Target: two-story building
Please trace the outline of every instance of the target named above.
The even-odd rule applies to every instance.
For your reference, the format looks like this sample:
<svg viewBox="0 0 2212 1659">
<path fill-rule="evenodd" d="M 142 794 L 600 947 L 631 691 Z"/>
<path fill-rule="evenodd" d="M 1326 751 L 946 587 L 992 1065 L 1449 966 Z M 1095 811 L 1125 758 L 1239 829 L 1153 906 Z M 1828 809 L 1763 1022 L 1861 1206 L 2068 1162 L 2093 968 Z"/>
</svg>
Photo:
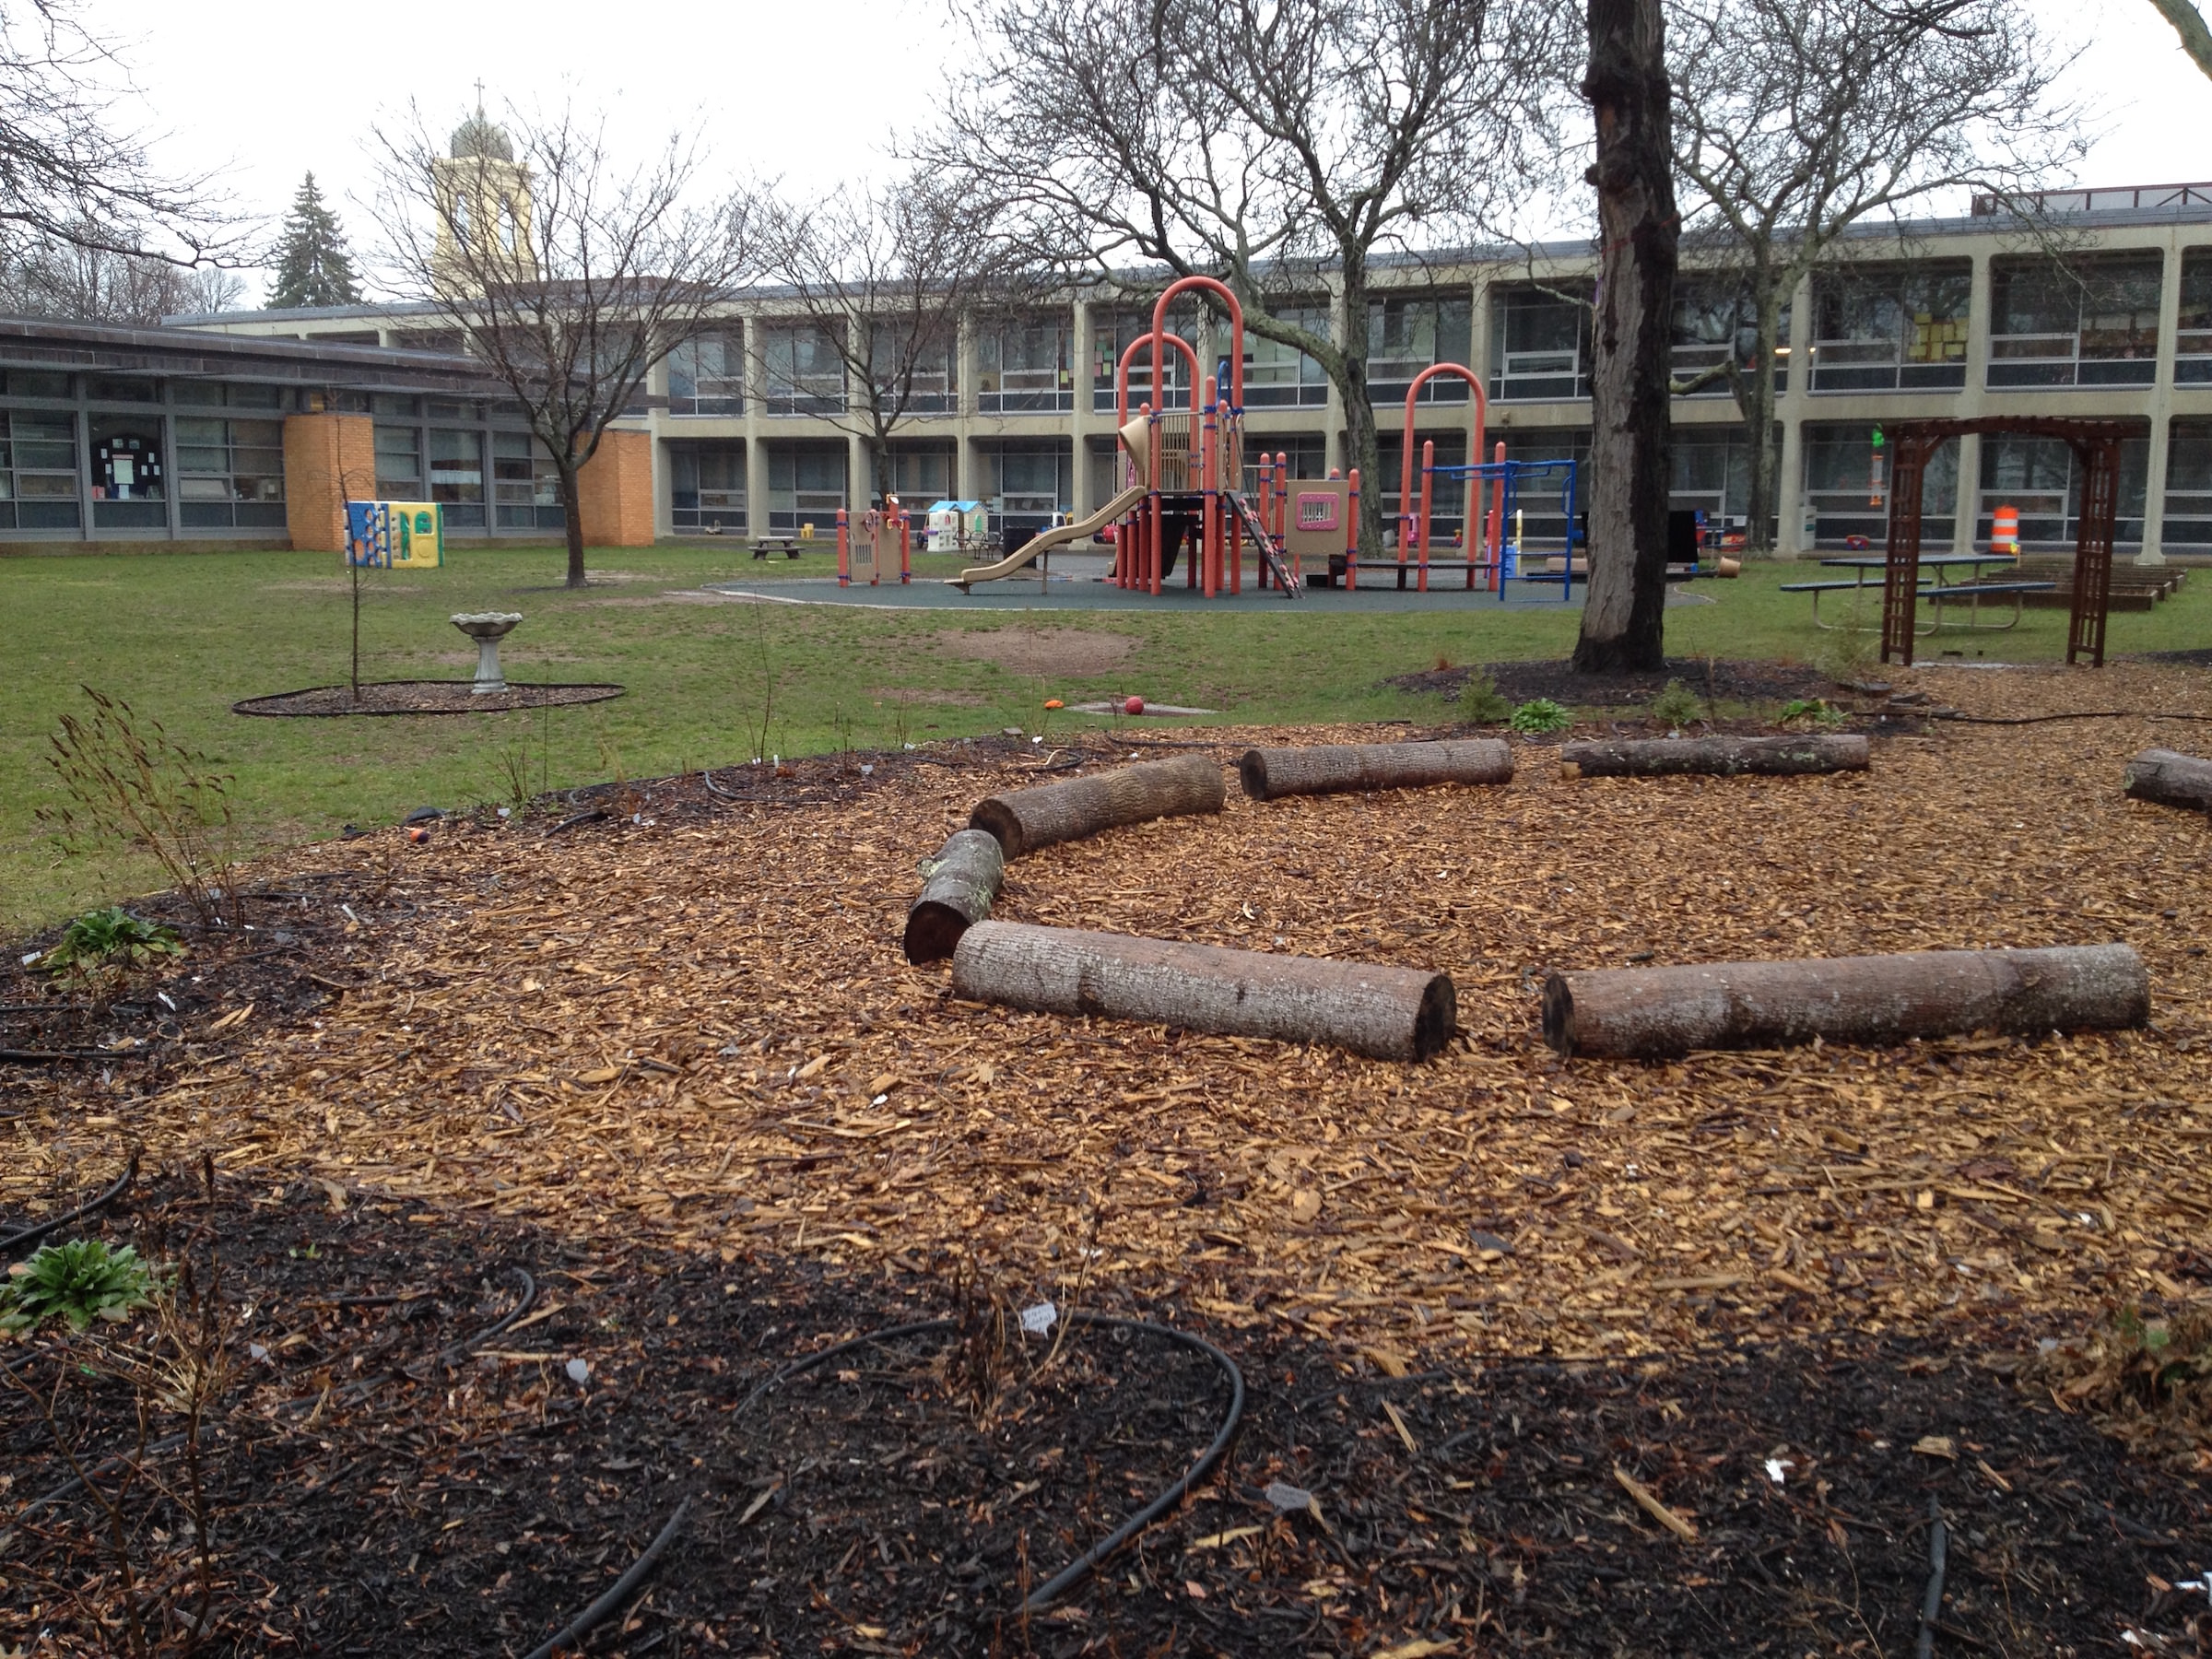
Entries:
<svg viewBox="0 0 2212 1659">
<path fill-rule="evenodd" d="M 1888 505 L 1881 429 L 1914 416 L 2092 415 L 2142 423 L 2124 459 L 2120 538 L 2134 557 L 2212 556 L 2212 185 L 2056 193 L 2035 236 L 1992 210 L 1854 238 L 1793 295 L 1777 363 L 1778 547 L 1786 556 L 1881 535 Z M 74 358 L 59 343 L 72 324 L 0 324 L 0 406 L 10 441 L 0 540 L 286 536 L 276 419 L 340 406 L 372 420 L 372 478 L 347 477 L 347 491 L 442 501 L 454 537 L 546 538 L 561 526 L 547 458 L 428 308 L 364 305 L 182 317 L 104 345 L 85 329 Z M 730 294 L 720 327 L 657 366 L 622 445 L 640 502 L 591 526 L 632 539 L 788 533 L 888 489 L 910 502 L 975 497 L 1015 524 L 1088 512 L 1114 489 L 1115 364 L 1148 323 L 1148 308 L 1099 288 L 1020 312 L 968 316 L 938 359 L 924 365 L 878 478 L 836 346 L 790 296 L 767 288 Z M 1419 371 L 1441 360 L 1468 364 L 1487 389 L 1488 434 L 1519 459 L 1583 453 L 1588 449 L 1591 250 L 1578 243 L 1483 251 L 1382 269 L 1364 317 L 1352 318 L 1324 272 L 1293 309 L 1305 324 L 1361 344 L 1383 444 L 1382 493 L 1394 511 L 1403 397 Z M 1994 436 L 1958 440 L 1930 465 L 1924 504 L 1929 541 L 1986 539 L 1993 507 L 2015 505 L 2029 543 L 2070 545 L 2079 488 L 2069 450 L 2053 441 Z M 1302 477 L 1346 465 L 1342 400 L 1311 358 L 1247 335 L 1247 448 L 1286 453 Z M 1724 379 L 1676 399 L 1674 502 L 1741 523 L 1752 458 Z M 1693 256 L 1678 284 L 1674 361 L 1686 382 L 1747 348 L 1732 288 L 1696 269 Z M 1465 382 L 1443 378 L 1424 387 L 1417 431 L 1447 463 L 1465 459 L 1470 410 Z M 163 506 L 112 476 L 117 435 L 136 440 L 169 481 Z M 1216 361 L 1206 323 L 1194 311 L 1177 324 Z M 151 368 L 117 378 L 116 352 L 137 351 Z M 1142 363 L 1131 380 L 1132 406 L 1152 395 Z M 226 380 L 220 362 L 250 358 L 262 368 Z M 159 367 L 171 359 L 202 363 L 192 375 Z M 1179 365 L 1165 391 L 1185 394 Z"/>
</svg>

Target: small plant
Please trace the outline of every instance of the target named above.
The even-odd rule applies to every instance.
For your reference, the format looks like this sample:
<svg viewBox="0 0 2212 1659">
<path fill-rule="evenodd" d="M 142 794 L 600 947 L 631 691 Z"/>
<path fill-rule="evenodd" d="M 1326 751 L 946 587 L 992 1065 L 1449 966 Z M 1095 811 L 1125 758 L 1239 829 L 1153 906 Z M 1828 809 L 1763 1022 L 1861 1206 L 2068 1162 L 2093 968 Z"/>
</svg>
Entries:
<svg viewBox="0 0 2212 1659">
<path fill-rule="evenodd" d="M 1841 726 L 1846 717 L 1822 698 L 1794 700 L 1784 704 L 1777 717 L 1780 725 L 1830 729 Z"/>
<path fill-rule="evenodd" d="M 1512 706 L 1500 690 L 1493 676 L 1486 670 L 1471 669 L 1462 688 L 1459 700 L 1460 715 L 1465 722 L 1476 724 L 1496 724 L 1508 720 L 1512 713 Z"/>
<path fill-rule="evenodd" d="M 1509 723 L 1511 729 L 1518 733 L 1535 735 L 1549 734 L 1567 729 L 1572 723 L 1570 712 L 1551 699 L 1539 698 L 1522 703 L 1512 711 Z"/>
<path fill-rule="evenodd" d="M 112 974 L 118 976 L 164 958 L 183 955 L 185 947 L 174 929 L 133 915 L 118 905 L 81 915 L 69 924 L 59 942 L 40 959 L 37 965 L 54 974 L 88 979 Z"/>
<path fill-rule="evenodd" d="M 1814 654 L 1814 665 L 1837 683 L 1847 685 L 1863 678 L 1875 661 L 1877 638 L 1875 631 L 1861 626 L 1859 603 L 1855 596 L 1844 621 L 1823 636 Z"/>
<path fill-rule="evenodd" d="M 158 862 L 205 926 L 239 925 L 244 917 L 228 847 L 232 815 L 226 792 L 233 778 L 214 771 L 208 759 L 171 740 L 158 721 L 139 718 L 128 702 L 86 687 L 92 711 L 88 715 L 64 714 L 46 758 L 68 802 L 41 811 L 40 817 L 66 852 L 82 853 L 105 844 L 146 851 Z"/>
<path fill-rule="evenodd" d="M 12 1333 L 28 1332 L 55 1317 L 65 1319 L 73 1332 L 82 1333 L 97 1319 L 119 1322 L 151 1302 L 153 1274 L 130 1245 L 112 1249 L 100 1240 L 76 1240 L 58 1245 L 46 1245 L 11 1271 L 9 1280 L 0 1288 L 0 1328 Z"/>
<path fill-rule="evenodd" d="M 1677 679 L 1670 679 L 1650 706 L 1653 720 L 1669 728 L 1677 728 L 1688 724 L 1698 717 L 1700 708 L 1700 700 Z"/>
<path fill-rule="evenodd" d="M 531 765 L 527 743 L 507 745 L 499 751 L 496 759 L 505 802 L 518 816 L 522 813 L 531 797 Z"/>
</svg>

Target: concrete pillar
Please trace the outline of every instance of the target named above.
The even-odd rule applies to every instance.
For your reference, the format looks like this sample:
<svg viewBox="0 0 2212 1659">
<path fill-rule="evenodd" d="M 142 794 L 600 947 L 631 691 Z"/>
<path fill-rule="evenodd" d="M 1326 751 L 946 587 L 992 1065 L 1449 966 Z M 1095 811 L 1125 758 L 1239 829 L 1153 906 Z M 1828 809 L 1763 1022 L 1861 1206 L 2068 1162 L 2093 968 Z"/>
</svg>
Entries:
<svg viewBox="0 0 2212 1659">
<path fill-rule="evenodd" d="M 747 535 L 756 539 L 768 534 L 770 483 L 768 451 L 762 430 L 761 411 L 765 377 L 760 349 L 759 319 L 750 313 L 742 320 L 746 384 L 744 410 L 747 470 Z"/>
<path fill-rule="evenodd" d="M 2161 543 L 2176 357 L 2183 253 L 2176 241 L 2170 237 L 2162 269 L 2156 373 L 2147 409 L 2150 423 L 2142 542 L 2135 562 L 2147 567 L 2166 563 Z"/>
<path fill-rule="evenodd" d="M 371 416 L 327 414 L 289 414 L 284 420 L 284 441 L 287 524 L 292 548 L 303 551 L 342 551 L 346 545 L 346 502 L 350 499 L 373 499 L 375 492 L 374 428 Z"/>
<path fill-rule="evenodd" d="M 1091 482 L 1090 439 L 1101 421 L 1094 412 L 1090 375 L 1092 343 L 1091 305 L 1079 294 L 1072 301 L 1071 381 L 1073 389 L 1072 417 L 1070 425 L 1073 468 L 1071 486 L 1071 513 L 1080 520 L 1103 502 L 1095 500 Z M 1102 423 L 1111 426 L 1111 415 Z"/>
<path fill-rule="evenodd" d="M 1342 277 L 1331 274 L 1326 279 L 1328 295 L 1331 335 L 1341 351 L 1364 353 L 1366 318 L 1352 319 L 1348 316 Z M 1332 380 L 1324 410 L 1324 468 L 1333 474 L 1346 469 L 1346 406 L 1340 388 Z"/>
<path fill-rule="evenodd" d="M 652 547 L 654 539 L 654 503 L 652 436 L 644 431 L 611 429 L 603 434 L 598 449 L 578 472 L 579 514 L 586 546 L 622 547 Z"/>
<path fill-rule="evenodd" d="M 1777 517 L 1775 547 L 1777 559 L 1794 559 L 1813 552 L 1811 539 L 1804 535 L 1804 428 L 1810 410 L 1812 314 L 1812 278 L 1802 279 L 1791 296 L 1789 324 L 1784 343 L 1788 348 L 1786 390 L 1777 403 L 1776 414 L 1783 430 L 1775 483 Z"/>
<path fill-rule="evenodd" d="M 1992 326 L 1992 256 L 1985 250 L 1972 255 L 1965 383 L 1959 400 L 1958 414 L 1964 418 L 1984 414 Z M 1957 552 L 1972 551 L 1979 512 L 1982 438 L 1971 433 L 1959 439 L 1957 512 L 1951 549 Z"/>
<path fill-rule="evenodd" d="M 867 441 L 858 433 L 847 432 L 846 504 L 851 513 L 857 514 L 872 507 L 876 494 L 888 488 L 888 480 L 877 480 L 873 476 L 873 459 Z"/>
<path fill-rule="evenodd" d="M 959 323 L 957 341 L 959 389 L 954 461 L 954 500 L 982 500 L 980 459 L 973 449 L 979 378 L 977 332 L 973 315 L 963 312 Z"/>
<path fill-rule="evenodd" d="M 1982 435 L 1969 433 L 1959 438 L 1959 478 L 1957 505 L 1952 533 L 1951 551 L 1962 553 L 1973 551 L 1979 503 Z"/>
</svg>

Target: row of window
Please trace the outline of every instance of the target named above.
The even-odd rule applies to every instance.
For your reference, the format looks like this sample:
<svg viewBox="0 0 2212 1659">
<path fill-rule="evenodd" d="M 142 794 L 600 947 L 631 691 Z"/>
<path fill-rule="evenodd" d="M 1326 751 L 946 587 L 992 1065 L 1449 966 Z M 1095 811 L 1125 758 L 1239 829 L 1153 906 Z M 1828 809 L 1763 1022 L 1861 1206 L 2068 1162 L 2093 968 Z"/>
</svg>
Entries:
<svg viewBox="0 0 2212 1659">
<path fill-rule="evenodd" d="M 527 432 L 406 424 L 379 419 L 373 429 L 378 499 L 442 502 L 445 521 L 451 528 L 559 529 L 565 523 L 559 492 L 559 477 L 550 454 Z"/>
<path fill-rule="evenodd" d="M 2065 261 L 2001 260 L 1992 265 L 1989 383 L 1993 388 L 2149 384 L 2155 374 L 2163 255 L 2152 251 Z M 1967 261 L 1929 261 L 1821 274 L 1815 283 L 1811 391 L 1955 391 L 1965 386 L 1972 269 Z M 1587 397 L 1590 318 L 1584 284 L 1552 287 L 1501 287 L 1491 300 L 1490 395 L 1504 402 Z M 978 413 L 1067 412 L 1077 395 L 1073 320 L 1062 311 L 986 321 L 976 332 Z M 1411 296 L 1373 300 L 1367 322 L 1366 373 L 1378 403 L 1390 402 L 1427 366 L 1468 358 L 1472 303 L 1461 298 Z M 1729 395 L 1728 366 L 1747 367 L 1757 336 L 1746 296 L 1690 276 L 1680 284 L 1673 316 L 1673 368 L 1689 394 Z M 761 406 L 768 414 L 835 414 L 845 408 L 845 366 L 833 337 L 815 324 L 773 323 L 759 326 Z M 909 342 L 880 327 L 871 345 L 871 371 L 910 414 L 948 413 L 958 409 L 957 358 L 949 341 Z M 678 414 L 742 414 L 747 380 L 740 330 L 687 346 L 670 360 L 670 411 Z M 1314 359 L 1247 331 L 1246 406 L 1320 406 L 1327 402 L 1327 381 Z M 2177 379 L 2212 382 L 2212 248 L 2185 253 L 2182 268 Z M 1121 354 L 1150 327 L 1150 312 L 1132 310 L 1096 314 L 1088 372 L 1095 410 L 1114 409 Z M 1207 364 L 1209 332 L 1194 305 L 1170 321 Z M 1330 320 L 1324 306 L 1280 308 L 1278 318 L 1326 337 Z M 1148 352 L 1129 368 L 1130 407 L 1153 400 Z M 1188 362 L 1171 351 L 1163 374 L 1167 400 L 1188 396 Z M 1436 402 L 1464 401 L 1461 383 L 1441 380 L 1424 390 Z M 1787 362 L 1776 366 L 1777 387 L 1786 385 Z"/>
<path fill-rule="evenodd" d="M 1886 453 L 1865 424 L 1830 424 L 1804 428 L 1802 503 L 1816 545 L 1840 546 L 1855 535 L 1879 544 L 1889 503 Z M 2067 544 L 2078 529 L 2081 480 L 2070 446 L 2057 440 L 1993 433 L 1981 439 L 1977 506 L 1982 541 L 1995 505 L 2015 506 L 2029 543 Z M 1677 427 L 1672 447 L 1672 505 L 1704 510 L 1714 523 L 1741 523 L 1749 493 L 1752 453 L 1738 429 Z M 743 533 L 749 528 L 744 445 L 688 442 L 670 446 L 676 531 Z M 982 494 L 1008 518 L 1038 520 L 1072 511 L 1075 456 L 1070 444 L 1043 441 L 979 447 Z M 809 521 L 825 534 L 848 495 L 843 447 L 771 446 L 767 533 L 792 534 Z M 2164 538 L 2169 545 L 2212 545 L 2212 420 L 2176 418 L 2170 429 Z M 890 459 L 890 489 L 911 504 L 924 505 L 952 494 L 955 459 L 950 447 L 916 445 L 895 450 Z M 1954 441 L 1934 453 L 1924 478 L 1923 505 L 1935 544 L 1959 511 L 1959 448 Z M 2120 539 L 2140 539 L 2147 496 L 2148 436 L 2124 443 L 2119 484 Z M 1586 459 L 1590 434 L 1570 430 L 1512 435 L 1507 453 L 1516 460 Z M 1326 448 L 1322 433 L 1270 438 L 1292 477 L 1322 477 Z M 1118 453 L 1102 440 L 1089 447 L 1090 500 L 1102 501 L 1123 487 Z M 1464 494 L 1458 480 L 1439 477 L 1433 488 L 1438 533 L 1448 536 L 1459 529 Z M 1381 496 L 1386 515 L 1398 512 L 1399 439 L 1382 437 Z M 1433 437 L 1440 466 L 1465 463 L 1465 434 L 1445 432 Z M 1558 535 L 1547 518 L 1539 502 L 1531 508 L 1532 535 Z M 1256 486 L 1256 453 L 1245 484 Z"/>
</svg>

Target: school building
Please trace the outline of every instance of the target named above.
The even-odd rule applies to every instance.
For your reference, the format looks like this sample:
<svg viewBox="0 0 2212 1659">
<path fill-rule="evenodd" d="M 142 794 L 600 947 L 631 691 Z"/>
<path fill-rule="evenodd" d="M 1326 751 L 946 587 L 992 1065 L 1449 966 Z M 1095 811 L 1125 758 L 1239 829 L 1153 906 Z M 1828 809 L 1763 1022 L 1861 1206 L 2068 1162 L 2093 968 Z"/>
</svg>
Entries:
<svg viewBox="0 0 2212 1659">
<path fill-rule="evenodd" d="M 453 539 L 551 539 L 563 523 L 550 468 L 510 404 L 428 307 L 364 305 L 171 318 L 156 330 L 0 320 L 0 542 L 207 539 L 335 547 L 340 503 L 347 497 L 440 500 Z M 1774 372 L 1781 442 L 1776 536 L 1785 557 L 1882 535 L 1887 502 L 1880 429 L 1913 417 L 2095 416 L 2140 423 L 2124 453 L 2119 530 L 2124 558 L 2212 557 L 2212 184 L 2055 193 L 2041 201 L 2047 230 L 2033 239 L 1984 202 L 1968 216 L 1856 237 L 1794 294 Z M 920 376 L 879 478 L 833 342 L 789 295 L 763 288 L 729 295 L 722 326 L 663 363 L 585 477 L 586 539 L 606 546 L 695 536 L 788 535 L 888 490 L 909 502 L 980 498 L 1009 527 L 1088 512 L 1114 489 L 1115 369 L 1124 347 L 1148 326 L 1149 308 L 1091 290 L 1013 313 L 971 315 Z M 1299 309 L 1308 325 L 1365 339 L 1370 393 L 1383 435 L 1383 504 L 1394 512 L 1404 397 L 1432 362 L 1465 362 L 1487 387 L 1488 435 L 1517 459 L 1583 454 L 1589 443 L 1589 246 L 1563 244 L 1382 268 L 1381 292 L 1355 320 L 1324 274 Z M 1924 500 L 1928 546 L 1986 541 L 1994 507 L 2016 506 L 2028 544 L 2071 545 L 2080 486 L 2064 442 L 1994 435 L 1955 441 L 1930 465 Z M 1343 405 L 1312 359 L 1247 335 L 1247 449 L 1286 452 L 1301 477 L 1345 465 Z M 1674 504 L 1741 524 L 1751 456 L 1728 388 L 1717 380 L 1675 402 Z M 1697 272 L 1691 253 L 1678 288 L 1673 359 L 1683 380 L 1748 349 L 1732 288 Z M 1465 459 L 1469 411 L 1465 382 L 1441 378 L 1423 387 L 1416 442 L 1433 438 L 1441 462 Z M 1205 320 L 1194 312 L 1176 324 L 1210 364 Z M 1151 395 L 1141 363 L 1132 379 L 1131 407 Z"/>
</svg>

